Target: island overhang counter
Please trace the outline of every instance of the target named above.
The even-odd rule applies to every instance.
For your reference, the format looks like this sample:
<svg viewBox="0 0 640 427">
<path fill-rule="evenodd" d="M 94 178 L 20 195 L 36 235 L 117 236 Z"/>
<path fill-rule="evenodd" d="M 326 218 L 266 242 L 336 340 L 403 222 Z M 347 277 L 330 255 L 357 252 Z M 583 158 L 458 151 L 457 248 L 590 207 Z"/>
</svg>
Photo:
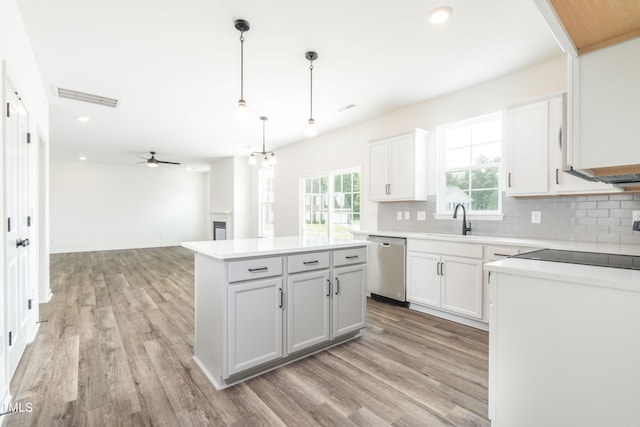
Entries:
<svg viewBox="0 0 640 427">
<path fill-rule="evenodd" d="M 366 282 L 367 240 L 338 240 L 293 236 L 289 237 L 186 242 L 181 245 L 195 252 L 195 336 L 194 359 L 216 388 L 222 389 L 330 347 L 360 336 L 366 324 Z"/>
</svg>

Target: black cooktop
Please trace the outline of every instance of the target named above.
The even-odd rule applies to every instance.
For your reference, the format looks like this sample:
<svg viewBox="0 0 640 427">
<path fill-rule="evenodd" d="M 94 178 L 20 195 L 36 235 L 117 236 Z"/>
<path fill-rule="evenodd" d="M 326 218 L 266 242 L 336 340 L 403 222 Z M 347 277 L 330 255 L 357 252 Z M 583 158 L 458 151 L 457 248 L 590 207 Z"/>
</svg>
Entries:
<svg viewBox="0 0 640 427">
<path fill-rule="evenodd" d="M 600 253 L 572 251 L 565 250 L 545 249 L 534 251 L 511 256 L 514 258 L 548 261 L 577 264 L 617 268 L 640 270 L 640 256 Z"/>
</svg>

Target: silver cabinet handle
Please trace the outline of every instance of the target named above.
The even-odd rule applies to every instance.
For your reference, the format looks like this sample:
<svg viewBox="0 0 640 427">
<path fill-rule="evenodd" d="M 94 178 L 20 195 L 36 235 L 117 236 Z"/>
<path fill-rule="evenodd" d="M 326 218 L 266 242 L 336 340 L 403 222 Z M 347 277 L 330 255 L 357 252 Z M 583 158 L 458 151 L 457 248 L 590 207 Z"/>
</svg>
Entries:
<svg viewBox="0 0 640 427">
<path fill-rule="evenodd" d="M 335 293 L 337 296 L 340 292 L 340 283 L 338 278 L 336 276 L 335 280 L 336 284 L 336 288 Z"/>
<path fill-rule="evenodd" d="M 284 293 L 282 288 L 279 288 L 280 296 L 279 308 L 282 308 L 284 304 Z"/>
<path fill-rule="evenodd" d="M 508 187 L 511 188 L 511 174 L 509 171 L 508 176 Z"/>
<path fill-rule="evenodd" d="M 556 184 L 559 185 L 559 168 L 556 168 L 555 172 L 555 176 Z"/>
<path fill-rule="evenodd" d="M 509 254 L 495 253 L 492 255 L 497 256 L 503 257 L 507 257 L 511 256 Z"/>
<path fill-rule="evenodd" d="M 314 260 L 310 261 L 303 261 L 303 264 L 306 265 L 314 265 L 319 263 L 319 261 L 317 260 Z"/>
<path fill-rule="evenodd" d="M 259 267 L 257 268 L 249 268 L 248 271 L 252 273 L 263 272 L 268 271 L 268 267 Z"/>
<path fill-rule="evenodd" d="M 331 283 L 330 279 L 325 280 L 327 281 L 327 292 L 326 296 L 329 297 L 330 297 L 331 293 Z"/>
<path fill-rule="evenodd" d="M 346 256 L 345 258 L 350 260 L 352 259 L 356 259 L 360 257 L 357 255 L 350 255 L 352 256 Z"/>
</svg>

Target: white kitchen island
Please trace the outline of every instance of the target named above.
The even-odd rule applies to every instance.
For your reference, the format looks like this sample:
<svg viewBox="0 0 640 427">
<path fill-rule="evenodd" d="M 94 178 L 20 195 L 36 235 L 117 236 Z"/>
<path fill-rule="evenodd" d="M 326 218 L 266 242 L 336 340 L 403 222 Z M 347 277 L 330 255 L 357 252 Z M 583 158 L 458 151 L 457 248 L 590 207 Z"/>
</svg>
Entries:
<svg viewBox="0 0 640 427">
<path fill-rule="evenodd" d="M 360 336 L 366 322 L 366 241 L 295 237 L 291 237 L 213 241 L 187 242 L 181 245 L 195 252 L 195 340 L 194 359 L 217 389 L 222 389 L 327 348 Z"/>
<path fill-rule="evenodd" d="M 625 269 L 511 258 L 484 265 L 490 273 L 489 380 L 489 417 L 494 427 L 561 426 L 640 426 L 640 341 L 638 332 L 640 325 L 640 271 Z"/>
</svg>

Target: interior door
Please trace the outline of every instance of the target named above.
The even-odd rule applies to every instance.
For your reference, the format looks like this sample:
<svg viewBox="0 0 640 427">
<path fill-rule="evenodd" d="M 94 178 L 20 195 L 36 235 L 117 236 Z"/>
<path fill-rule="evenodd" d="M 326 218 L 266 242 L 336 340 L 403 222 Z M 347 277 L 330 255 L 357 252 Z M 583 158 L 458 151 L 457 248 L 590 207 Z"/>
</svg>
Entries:
<svg viewBox="0 0 640 427">
<path fill-rule="evenodd" d="M 5 155 L 5 184 L 7 223 L 6 255 L 7 275 L 4 307 L 6 315 L 5 335 L 7 376 L 11 378 L 26 347 L 28 336 L 28 302 L 27 293 L 29 285 L 29 223 L 28 219 L 29 211 L 29 145 L 27 140 L 28 128 L 28 115 L 26 109 L 10 85 L 7 85 L 7 101 Z"/>
</svg>

